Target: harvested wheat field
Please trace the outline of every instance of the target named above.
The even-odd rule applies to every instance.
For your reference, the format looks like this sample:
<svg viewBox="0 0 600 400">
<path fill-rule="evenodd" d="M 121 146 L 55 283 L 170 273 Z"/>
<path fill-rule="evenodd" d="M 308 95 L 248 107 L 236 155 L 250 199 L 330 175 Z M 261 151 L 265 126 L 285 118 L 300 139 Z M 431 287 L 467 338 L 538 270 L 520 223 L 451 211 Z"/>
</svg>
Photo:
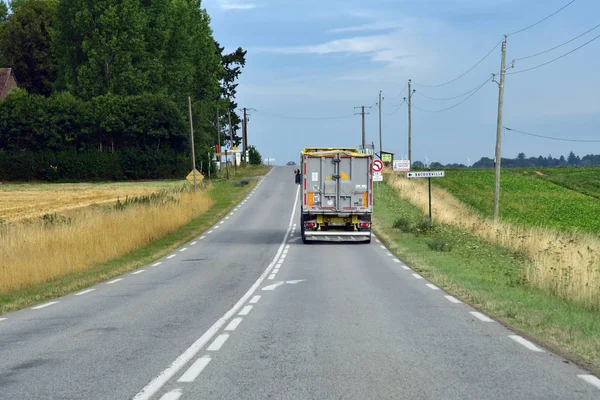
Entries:
<svg viewBox="0 0 600 400">
<path fill-rule="evenodd" d="M 13 222 L 38 218 L 46 214 L 63 213 L 74 210 L 78 210 L 90 206 L 114 203 L 119 199 L 123 200 L 127 197 L 148 195 L 154 193 L 179 187 L 185 184 L 185 181 L 152 181 L 148 182 L 95 183 L 57 184 L 8 184 L 0 185 L 0 221 Z"/>
</svg>

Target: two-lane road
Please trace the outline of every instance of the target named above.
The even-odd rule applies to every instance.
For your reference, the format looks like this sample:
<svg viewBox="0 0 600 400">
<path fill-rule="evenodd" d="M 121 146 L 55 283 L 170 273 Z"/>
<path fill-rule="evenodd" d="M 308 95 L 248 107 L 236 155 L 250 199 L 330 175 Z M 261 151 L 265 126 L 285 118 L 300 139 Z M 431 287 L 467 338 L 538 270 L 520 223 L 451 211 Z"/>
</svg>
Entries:
<svg viewBox="0 0 600 400">
<path fill-rule="evenodd" d="M 213 399 L 229 398 L 319 399 L 338 398 L 369 399 L 600 399 L 600 382 L 585 371 L 523 339 L 496 322 L 443 292 L 416 274 L 375 240 L 369 245 L 303 245 L 299 239 L 298 194 L 291 168 L 275 168 L 242 204 L 216 226 L 163 259 L 140 270 L 37 307 L 5 315 L 0 323 L 0 398 L 13 399 Z"/>
</svg>

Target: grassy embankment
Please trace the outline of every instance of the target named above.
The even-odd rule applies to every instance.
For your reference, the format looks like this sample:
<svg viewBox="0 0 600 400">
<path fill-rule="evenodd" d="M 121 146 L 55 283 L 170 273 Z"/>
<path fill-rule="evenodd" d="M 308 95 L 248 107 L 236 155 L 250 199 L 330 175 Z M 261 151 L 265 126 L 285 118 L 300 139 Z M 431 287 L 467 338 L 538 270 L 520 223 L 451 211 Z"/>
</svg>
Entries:
<svg viewBox="0 0 600 400">
<path fill-rule="evenodd" d="M 496 224 L 442 189 L 433 188 L 434 228 L 430 230 L 422 223 L 427 201 L 425 181 L 412 181 L 388 176 L 388 185 L 382 185 L 376 194 L 375 231 L 397 254 L 418 271 L 449 292 L 483 310 L 548 347 L 577 361 L 595 371 L 600 372 L 600 287 L 600 266 L 595 252 L 600 250 L 600 241 L 595 236 L 574 232 L 568 227 L 560 231 L 524 224 L 504 223 Z M 469 189 L 471 178 L 448 173 L 451 185 L 462 179 L 461 189 L 472 198 L 479 195 L 479 177 L 473 180 L 475 187 Z M 511 196 L 517 199 L 522 198 L 511 191 L 526 192 L 531 187 L 517 182 L 513 186 L 505 184 L 503 201 L 509 206 Z M 554 185 L 543 181 L 547 191 L 552 191 Z M 537 203 L 534 196 L 530 203 L 533 209 Z M 540 196 L 543 202 L 550 201 L 546 196 Z M 546 178 L 536 174 L 541 181 Z M 525 182 L 530 178 L 523 174 Z"/>
<path fill-rule="evenodd" d="M 196 236 L 221 218 L 250 191 L 256 182 L 251 179 L 248 185 L 238 185 L 241 177 L 263 175 L 269 168 L 249 167 L 239 172 L 235 180 L 216 180 L 202 186 L 197 194 L 190 191 L 190 185 L 183 182 L 145 182 L 141 186 L 150 191 L 155 187 L 153 194 L 122 198 L 117 202 L 95 204 L 84 198 L 85 208 L 79 207 L 76 201 L 66 206 L 59 202 L 58 207 L 68 209 L 67 213 L 51 213 L 39 218 L 28 218 L 24 221 L 6 222 L 0 226 L 0 314 L 69 293 L 113 277 L 151 262 Z M 42 184 L 39 191 L 40 202 L 44 203 L 43 194 L 50 195 L 55 192 Z M 89 190 L 104 191 L 103 185 L 82 184 Z M 3 185 L 2 191 L 8 186 L 7 191 L 17 192 L 16 185 Z M 132 187 L 140 188 L 140 183 L 129 183 Z M 35 193 L 35 188 L 29 185 L 26 190 Z M 119 185 L 127 189 L 127 183 L 107 185 Z M 62 186 L 62 194 L 56 196 L 67 196 Z M 82 201 L 81 196 L 71 196 Z"/>
</svg>

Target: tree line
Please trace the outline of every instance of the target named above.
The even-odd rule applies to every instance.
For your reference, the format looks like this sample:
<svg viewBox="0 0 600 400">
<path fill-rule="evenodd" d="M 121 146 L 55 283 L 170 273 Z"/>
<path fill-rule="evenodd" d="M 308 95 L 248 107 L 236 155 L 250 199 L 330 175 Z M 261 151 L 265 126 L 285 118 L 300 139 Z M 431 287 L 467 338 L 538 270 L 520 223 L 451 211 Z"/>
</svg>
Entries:
<svg viewBox="0 0 600 400">
<path fill-rule="evenodd" d="M 12 0 L 7 4 L 0 0 L 0 67 L 12 67 L 20 85 L 0 105 L 0 179 L 86 179 L 91 176 L 100 179 L 165 178 L 185 176 L 190 169 L 189 148 L 188 97 L 192 99 L 197 165 L 207 169 L 221 128 L 221 146 L 229 143 L 228 110 L 231 114 L 234 146 L 240 143 L 240 117 L 235 113 L 237 81 L 245 64 L 246 51 L 241 48 L 229 53 L 214 39 L 209 16 L 199 0 L 158 0 L 154 1 L 124 0 Z M 66 166 L 73 162 L 98 166 L 96 172 L 83 168 L 88 174 L 80 174 Z M 164 168 L 142 167 L 150 161 L 164 163 Z M 14 165 L 21 165 L 27 173 L 16 173 Z M 116 172 L 107 172 L 119 162 Z M 46 159 L 54 160 L 52 166 Z"/>
<path fill-rule="evenodd" d="M 558 167 L 578 166 L 583 167 L 596 166 L 600 166 L 600 155 L 596 155 L 592 154 L 581 157 L 572 152 L 570 152 L 566 159 L 562 154 L 559 158 L 554 158 L 551 154 L 546 157 L 541 156 L 535 157 L 528 157 L 523 153 L 519 153 L 516 158 L 502 158 L 501 163 L 503 168 Z M 470 166 L 460 163 L 450 163 L 445 165 L 438 162 L 433 162 L 428 165 L 421 161 L 416 161 L 411 164 L 415 168 L 424 168 L 426 167 L 434 169 L 445 168 L 467 168 Z M 483 157 L 469 167 L 476 168 L 495 168 L 494 159 L 487 157 Z"/>
</svg>

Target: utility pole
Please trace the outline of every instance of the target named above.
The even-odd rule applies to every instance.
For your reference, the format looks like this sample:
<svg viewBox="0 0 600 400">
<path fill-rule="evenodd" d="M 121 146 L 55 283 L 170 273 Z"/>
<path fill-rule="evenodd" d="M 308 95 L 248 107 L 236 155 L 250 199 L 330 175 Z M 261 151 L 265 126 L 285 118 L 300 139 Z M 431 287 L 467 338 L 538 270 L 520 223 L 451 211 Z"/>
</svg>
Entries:
<svg viewBox="0 0 600 400">
<path fill-rule="evenodd" d="M 236 165 L 236 161 L 237 157 L 235 153 L 233 153 L 233 146 L 234 148 L 233 141 L 232 126 L 231 117 L 231 113 L 229 108 L 228 112 L 229 126 L 230 147 L 230 148 L 232 151 L 233 162 L 234 170 L 234 175 L 235 177 Z"/>
<path fill-rule="evenodd" d="M 192 115 L 191 96 L 188 96 L 189 117 L 190 127 L 191 146 L 192 152 L 192 164 L 193 170 L 194 188 L 194 192 L 196 192 L 197 188 L 196 174 L 195 153 L 194 143 L 193 124 Z"/>
<path fill-rule="evenodd" d="M 494 201 L 494 208 L 493 212 L 494 220 L 497 220 L 499 215 L 500 187 L 501 159 L 502 124 L 503 112 L 504 85 L 506 70 L 506 53 L 507 35 L 505 35 L 502 45 L 501 67 L 500 71 L 499 92 L 498 109 L 495 157 L 495 178 Z"/>
<path fill-rule="evenodd" d="M 243 162 L 247 162 L 246 158 L 247 150 L 247 110 L 245 107 L 243 110 L 244 114 L 243 119 L 242 134 L 243 138 L 242 157 Z"/>
<path fill-rule="evenodd" d="M 379 100 L 378 104 L 379 108 L 379 135 L 380 153 L 380 159 L 382 159 L 382 93 L 380 90 L 379 95 Z"/>
<path fill-rule="evenodd" d="M 359 106 L 361 107 L 353 107 L 356 109 L 361 109 L 361 113 L 355 113 L 354 115 L 362 114 L 362 148 L 364 152 L 366 149 L 366 141 L 365 120 L 365 115 L 371 114 L 369 112 L 365 113 L 365 108 L 369 108 L 370 109 L 372 107 Z"/>
<path fill-rule="evenodd" d="M 413 95 L 415 91 L 411 89 L 411 79 L 409 79 L 408 84 L 408 101 L 406 97 L 404 100 L 407 101 L 408 107 L 408 159 L 410 163 L 411 167 L 412 165 L 412 159 L 411 146 L 412 146 L 411 142 L 412 136 L 411 138 L 412 132 L 412 114 L 411 116 L 412 108 L 411 106 L 412 102 L 412 95 Z"/>
<path fill-rule="evenodd" d="M 218 144 L 219 154 L 221 151 L 221 145 L 220 132 L 220 128 L 219 117 L 220 119 L 219 110 L 217 106 L 216 120 L 216 124 L 218 137 Z M 217 159 L 220 163 L 221 161 L 221 156 L 219 155 L 217 155 Z"/>
</svg>

